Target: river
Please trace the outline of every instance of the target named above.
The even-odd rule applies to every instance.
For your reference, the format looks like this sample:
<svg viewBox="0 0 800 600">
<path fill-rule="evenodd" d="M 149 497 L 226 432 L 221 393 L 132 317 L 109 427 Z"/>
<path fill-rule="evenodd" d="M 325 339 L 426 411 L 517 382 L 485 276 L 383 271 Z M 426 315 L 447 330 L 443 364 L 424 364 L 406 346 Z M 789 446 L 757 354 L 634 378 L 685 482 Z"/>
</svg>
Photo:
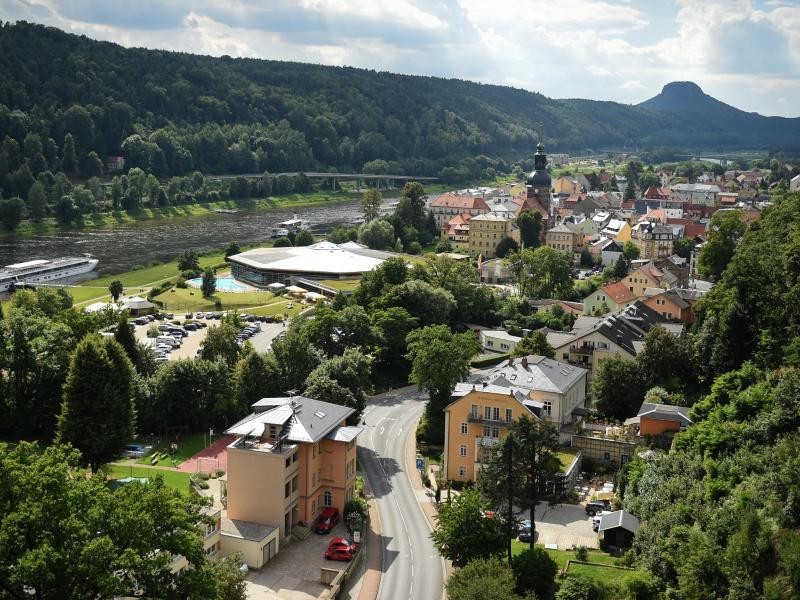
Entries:
<svg viewBox="0 0 800 600">
<path fill-rule="evenodd" d="M 310 222 L 312 233 L 323 233 L 339 224 L 347 223 L 360 216 L 360 199 L 352 201 L 312 205 L 302 208 L 283 208 L 254 211 L 241 210 L 234 214 L 211 214 L 192 217 L 145 221 L 116 226 L 112 228 L 63 230 L 45 234 L 0 240 L 0 266 L 40 258 L 80 255 L 88 252 L 99 259 L 98 274 L 125 272 L 135 265 L 146 265 L 151 262 L 172 260 L 187 248 L 203 251 L 223 248 L 233 240 L 241 244 L 255 244 L 269 239 L 269 231 L 276 223 L 292 218 L 293 214 Z"/>
</svg>

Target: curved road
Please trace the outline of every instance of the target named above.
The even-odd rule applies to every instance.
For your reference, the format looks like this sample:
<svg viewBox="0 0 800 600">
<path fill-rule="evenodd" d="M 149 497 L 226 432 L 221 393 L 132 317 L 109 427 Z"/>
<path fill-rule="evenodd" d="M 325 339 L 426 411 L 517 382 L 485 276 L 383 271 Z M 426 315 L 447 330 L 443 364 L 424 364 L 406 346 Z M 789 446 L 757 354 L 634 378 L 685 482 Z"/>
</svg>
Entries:
<svg viewBox="0 0 800 600">
<path fill-rule="evenodd" d="M 370 398 L 363 418 L 366 424 L 365 432 L 359 438 L 358 457 L 362 468 L 370 483 L 380 516 L 382 534 L 383 568 L 378 600 L 432 600 L 441 598 L 443 591 L 443 563 L 430 538 L 431 528 L 422 510 L 405 468 L 405 446 L 409 432 L 413 430 L 424 408 L 426 396 L 419 393 L 415 387 L 407 387 Z"/>
</svg>

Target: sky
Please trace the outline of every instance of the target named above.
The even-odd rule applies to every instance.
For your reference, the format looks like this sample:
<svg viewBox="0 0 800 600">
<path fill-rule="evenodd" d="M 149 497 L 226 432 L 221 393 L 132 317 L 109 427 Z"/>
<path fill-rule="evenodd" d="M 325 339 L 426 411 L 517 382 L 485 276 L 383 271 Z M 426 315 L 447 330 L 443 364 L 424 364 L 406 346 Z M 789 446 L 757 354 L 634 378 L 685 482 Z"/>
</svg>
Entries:
<svg viewBox="0 0 800 600">
<path fill-rule="evenodd" d="M 670 81 L 694 81 L 708 94 L 739 108 L 767 115 L 800 116 L 800 0 L 194 0 L 0 0 L 0 20 L 37 22 L 127 46 L 139 46 L 203 54 L 252 57 L 358 67 L 410 74 L 449 77 L 528 89 L 555 98 L 586 98 L 635 104 L 655 95 Z"/>
</svg>

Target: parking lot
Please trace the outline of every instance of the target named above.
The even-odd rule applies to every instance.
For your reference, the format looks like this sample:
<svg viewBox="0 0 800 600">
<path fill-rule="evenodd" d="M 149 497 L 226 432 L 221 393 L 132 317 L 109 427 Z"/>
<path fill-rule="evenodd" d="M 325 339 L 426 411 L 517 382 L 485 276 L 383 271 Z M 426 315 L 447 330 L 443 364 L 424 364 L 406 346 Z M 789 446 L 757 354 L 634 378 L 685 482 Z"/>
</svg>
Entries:
<svg viewBox="0 0 800 600">
<path fill-rule="evenodd" d="M 313 533 L 305 540 L 292 539 L 288 545 L 281 545 L 278 555 L 258 571 L 251 571 L 247 577 L 247 598 L 262 600 L 309 600 L 318 598 L 329 588 L 320 582 L 321 568 L 344 570 L 349 563 L 325 560 L 324 554 L 330 540 L 335 537 L 344 537 L 349 539 L 346 527 L 339 522 L 329 535 L 320 535 Z"/>
<path fill-rule="evenodd" d="M 537 535 L 536 543 L 543 544 L 555 544 L 559 550 L 569 549 L 582 546 L 589 548 L 599 548 L 599 542 L 597 534 L 592 530 L 592 519 L 586 514 L 584 505 L 560 504 L 549 506 L 545 503 L 541 503 L 537 506 L 535 523 Z M 526 510 L 521 518 L 530 518 Z"/>
<path fill-rule="evenodd" d="M 147 331 L 153 326 L 163 325 L 168 322 L 178 321 L 183 324 L 189 321 L 198 321 L 206 326 L 193 331 L 188 331 L 188 336 L 181 338 L 181 346 L 173 348 L 167 355 L 167 360 L 176 360 L 184 358 L 194 358 L 205 340 L 209 328 L 217 326 L 220 320 L 206 318 L 205 315 L 201 318 L 186 319 L 184 315 L 175 315 L 175 319 L 165 320 L 155 320 L 144 325 L 135 325 L 134 335 L 136 339 L 150 345 L 154 343 L 154 338 L 148 338 Z M 245 325 L 260 327 L 261 330 L 248 339 L 258 353 L 263 353 L 268 351 L 274 338 L 286 329 L 283 323 L 245 323 Z"/>
</svg>

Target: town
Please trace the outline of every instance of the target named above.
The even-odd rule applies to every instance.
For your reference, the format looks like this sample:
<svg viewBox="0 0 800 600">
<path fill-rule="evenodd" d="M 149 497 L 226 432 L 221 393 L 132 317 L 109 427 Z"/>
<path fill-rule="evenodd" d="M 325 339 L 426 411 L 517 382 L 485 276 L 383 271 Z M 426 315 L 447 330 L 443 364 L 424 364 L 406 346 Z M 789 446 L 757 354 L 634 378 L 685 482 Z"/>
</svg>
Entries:
<svg viewBox="0 0 800 600">
<path fill-rule="evenodd" d="M 241 39 L 241 45 L 194 46 L 178 34 L 167 51 L 156 40 L 170 20 L 154 2 L 155 29 L 137 29 L 143 48 L 118 45 L 131 15 L 101 25 L 95 11 L 48 6 L 50 23 L 0 22 L 0 279 L 0 598 L 130 598 L 422 600 L 788 600 L 800 594 L 800 155 L 800 118 L 747 112 L 716 99 L 691 82 L 673 80 L 646 101 L 637 100 L 638 80 L 621 82 L 607 100 L 562 99 L 521 88 L 505 70 L 505 86 L 464 79 L 408 74 L 340 66 L 341 59 L 265 60 L 246 49 L 248 28 L 232 23 L 215 40 Z M 406 19 L 433 31 L 445 20 L 416 5 L 384 12 L 414 47 Z M 218 15 L 175 7 L 197 38 Z M 250 13 L 245 1 L 230 11 L 259 28 L 265 14 L 285 22 L 289 13 Z M 741 107 L 789 105 L 744 91 Z M 729 88 L 710 71 L 697 79 L 716 93 Z M 504 46 L 493 36 L 471 39 L 483 51 Z M 535 63 L 549 70 L 546 35 Z M 592 6 L 626 21 L 614 2 Z M 355 21 L 375 26 L 369 2 Z M 295 9 L 315 23 L 320 6 Z M 619 69 L 655 48 L 639 46 Z M 695 18 L 710 30 L 717 21 L 700 12 Z M 612 38 L 597 33 L 599 58 Z M 38 19 L 26 4 L 11 15 Z M 600 68 L 582 72 L 586 90 Z"/>
</svg>

